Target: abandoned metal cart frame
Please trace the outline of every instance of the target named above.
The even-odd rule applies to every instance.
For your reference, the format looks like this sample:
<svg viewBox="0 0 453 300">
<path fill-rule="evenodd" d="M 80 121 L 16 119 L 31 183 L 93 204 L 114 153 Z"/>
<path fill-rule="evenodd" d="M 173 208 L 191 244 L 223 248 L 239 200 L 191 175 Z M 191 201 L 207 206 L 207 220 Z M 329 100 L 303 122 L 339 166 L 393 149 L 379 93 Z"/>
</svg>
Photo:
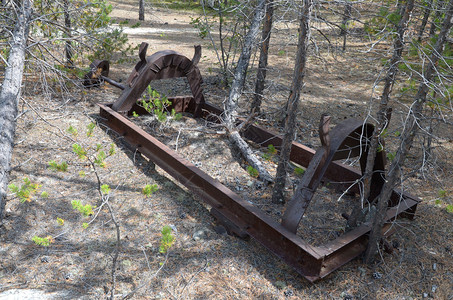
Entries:
<svg viewBox="0 0 453 300">
<path fill-rule="evenodd" d="M 147 113 L 136 103 L 152 80 L 179 77 L 187 77 L 193 95 L 169 98 L 175 111 L 191 113 L 196 117 L 210 118 L 214 115 L 220 115 L 222 110 L 204 101 L 202 90 L 202 78 L 197 66 L 201 53 L 198 47 L 192 60 L 174 51 L 160 51 L 146 58 L 147 43 L 142 43 L 139 53 L 140 59 L 124 85 L 108 78 L 109 64 L 105 61 L 96 61 L 91 65 L 92 69 L 85 79 L 85 86 L 94 86 L 106 81 L 123 90 L 117 102 L 109 104 L 99 104 L 101 117 L 106 125 L 120 135 L 134 148 L 160 167 L 211 206 L 211 212 L 230 232 L 242 237 L 250 236 L 255 239 L 311 282 L 321 279 L 351 260 L 362 254 L 367 246 L 370 224 L 366 223 L 321 246 L 312 246 L 296 234 L 299 223 L 317 188 L 322 181 L 329 181 L 352 192 L 359 193 L 358 186 L 365 166 L 366 154 L 368 150 L 367 138 L 371 136 L 373 125 L 365 123 L 361 120 L 347 119 L 329 131 L 330 117 L 325 116 L 320 125 L 320 134 L 322 145 L 317 151 L 296 142 L 292 144 L 291 161 L 306 168 L 304 175 L 292 199 L 288 203 L 280 224 L 262 211 L 201 170 L 184 158 L 133 123 L 127 116 L 134 113 Z M 390 199 L 383 230 L 384 238 L 395 232 L 393 221 L 398 217 L 413 218 L 419 199 L 404 192 L 394 190 Z M 281 137 L 259 126 L 249 124 L 242 132 L 243 137 L 264 147 L 271 144 L 278 149 L 282 142 Z M 378 197 L 384 180 L 385 157 L 382 150 L 377 156 L 374 167 L 372 198 Z M 340 160 L 357 156 L 361 166 L 361 170 L 342 164 Z"/>
</svg>

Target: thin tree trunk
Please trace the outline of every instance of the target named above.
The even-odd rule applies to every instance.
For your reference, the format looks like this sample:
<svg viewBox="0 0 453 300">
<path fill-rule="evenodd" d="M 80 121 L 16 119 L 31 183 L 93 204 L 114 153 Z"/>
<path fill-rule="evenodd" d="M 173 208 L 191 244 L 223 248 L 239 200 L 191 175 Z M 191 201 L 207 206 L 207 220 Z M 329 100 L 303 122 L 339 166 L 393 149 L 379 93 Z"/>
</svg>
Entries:
<svg viewBox="0 0 453 300">
<path fill-rule="evenodd" d="M 237 147 L 245 158 L 253 168 L 257 170 L 261 179 L 266 182 L 273 182 L 272 178 L 264 168 L 261 163 L 251 151 L 249 147 L 241 137 L 235 123 L 236 122 L 238 103 L 245 82 L 246 74 L 251 55 L 251 50 L 255 40 L 259 32 L 260 22 L 263 17 L 265 0 L 261 0 L 258 4 L 249 30 L 246 36 L 240 57 L 237 64 L 229 96 L 226 100 L 225 107 L 225 117 L 224 121 L 229 133 L 229 138 L 233 145 Z"/>
<path fill-rule="evenodd" d="M 73 66 L 73 51 L 71 42 L 70 37 L 71 39 L 71 29 L 72 31 L 71 25 L 71 21 L 69 11 L 69 2 L 68 0 L 64 0 L 63 2 L 64 8 L 64 14 L 65 28 L 68 40 L 66 41 L 65 46 L 66 61 L 67 67 L 72 68 Z"/>
<path fill-rule="evenodd" d="M 402 53 L 404 49 L 404 38 L 414 5 L 414 0 L 408 0 L 401 19 L 396 29 L 397 31 L 393 46 L 394 50 L 384 81 L 384 86 L 379 106 L 379 110 L 377 114 L 377 124 L 372 136 L 367 158 L 365 171 L 363 176 L 364 190 L 362 197 L 362 204 L 366 201 L 370 202 L 374 199 L 369 199 L 371 194 L 373 177 L 375 178 L 381 175 L 379 174 L 375 174 L 373 169 L 376 156 L 380 142 L 380 136 L 384 128 L 387 127 L 389 120 L 387 119 L 388 105 L 390 100 L 390 96 L 396 76 L 398 72 L 398 65 L 400 65 Z M 363 218 L 361 206 L 355 207 L 348 220 L 348 228 L 351 229 L 357 226 L 357 222 L 362 218 Z"/>
<path fill-rule="evenodd" d="M 25 61 L 25 53 L 29 30 L 29 24 L 31 19 L 32 3 L 30 0 L 24 0 L 21 7 L 18 10 L 18 14 L 11 42 L 11 48 L 4 76 L 2 87 L 0 94 L 0 127 L 0 223 L 3 217 L 7 191 L 8 178 L 10 169 L 10 162 L 13 148 L 16 125 L 16 119 L 18 112 L 18 103 L 20 98 L 22 81 Z"/>
<path fill-rule="evenodd" d="M 347 28 L 347 24 L 348 22 L 351 18 L 352 4 L 347 0 L 346 0 L 345 4 L 345 8 L 344 13 L 342 24 L 341 34 L 343 37 L 343 48 L 342 46 L 343 53 L 346 49 L 346 47 L 347 33 L 348 33 Z"/>
<path fill-rule="evenodd" d="M 268 57 L 269 45 L 270 41 L 273 18 L 274 5 L 273 0 L 266 0 L 266 9 L 265 20 L 263 26 L 262 35 L 262 39 L 257 76 L 254 99 L 251 106 L 251 112 L 260 113 L 263 94 L 265 86 L 265 82 L 268 62 Z"/>
<path fill-rule="evenodd" d="M 144 0 L 139 0 L 139 19 L 140 21 L 144 21 L 145 19 L 145 9 Z"/>
<path fill-rule="evenodd" d="M 432 38 L 435 34 L 438 24 L 439 21 L 438 21 L 442 14 L 442 10 L 444 6 L 444 0 L 438 0 L 435 7 L 436 8 L 435 11 L 434 17 L 432 20 L 430 29 L 429 33 L 429 37 Z"/>
<path fill-rule="evenodd" d="M 429 17 L 431 13 L 433 4 L 433 0 L 429 0 L 426 7 L 425 8 L 424 14 L 421 25 L 420 26 L 418 34 L 418 39 L 417 37 L 418 42 L 420 42 L 423 36 L 424 31 L 428 22 Z"/>
<path fill-rule="evenodd" d="M 438 38 L 423 74 L 412 108 L 409 113 L 405 127 L 402 133 L 398 150 L 394 159 L 391 164 L 381 193 L 378 200 L 377 209 L 369 239 L 368 247 L 365 253 L 365 262 L 369 264 L 373 262 L 376 253 L 377 253 L 379 242 L 382 236 L 382 228 L 384 224 L 384 220 L 387 204 L 400 176 L 400 170 L 413 143 L 414 138 L 418 130 L 418 125 L 423 115 L 423 110 L 429 90 L 429 84 L 433 79 L 435 75 L 437 62 L 441 57 L 446 40 L 449 32 L 452 27 L 453 7 L 453 0 L 450 0 Z"/>
<path fill-rule="evenodd" d="M 285 121 L 285 131 L 281 147 L 277 172 L 275 179 L 275 184 L 272 193 L 272 201 L 275 203 L 285 203 L 284 193 L 283 193 L 285 185 L 287 173 L 287 167 L 289 160 L 292 142 L 294 137 L 300 92 L 305 74 L 306 70 L 307 51 L 309 42 L 310 30 L 309 24 L 311 14 L 312 0 L 304 0 L 302 9 L 299 13 L 299 23 L 300 27 L 299 32 L 299 37 L 294 72 L 290 95 L 287 104 L 287 109 Z"/>
</svg>

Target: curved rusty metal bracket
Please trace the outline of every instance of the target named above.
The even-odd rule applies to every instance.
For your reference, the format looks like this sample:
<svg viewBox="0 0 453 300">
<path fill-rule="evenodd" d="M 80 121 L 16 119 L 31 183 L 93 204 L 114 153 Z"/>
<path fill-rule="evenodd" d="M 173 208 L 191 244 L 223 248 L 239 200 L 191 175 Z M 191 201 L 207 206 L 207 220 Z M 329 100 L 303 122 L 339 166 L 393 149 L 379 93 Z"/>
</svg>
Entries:
<svg viewBox="0 0 453 300">
<path fill-rule="evenodd" d="M 195 47 L 195 54 L 192 61 L 180 53 L 170 50 L 160 51 L 146 58 L 147 43 L 142 43 L 139 52 L 140 61 L 135 66 L 126 83 L 126 86 L 118 100 L 113 104 L 112 109 L 121 113 L 128 113 L 136 102 L 140 97 L 152 80 L 180 77 L 187 77 L 193 96 L 196 105 L 194 113 L 194 117 L 200 117 L 202 108 L 205 102 L 201 87 L 202 79 L 199 69 L 196 65 L 201 57 L 201 47 Z"/>
<path fill-rule="evenodd" d="M 368 141 L 372 134 L 374 129 L 373 125 L 357 119 L 349 119 L 339 124 L 329 133 L 330 116 L 324 114 L 321 118 L 319 129 L 319 135 L 321 139 L 322 146 L 316 152 L 309 164 L 300 183 L 287 207 L 282 219 L 282 225 L 290 231 L 295 233 L 300 222 L 330 164 L 335 160 L 352 158 L 359 156 L 362 172 L 364 171 L 369 144 Z M 385 160 L 384 151 L 377 152 L 374 168 L 374 175 L 372 178 L 372 184 L 373 188 L 371 200 L 379 194 L 384 182 L 384 168 Z"/>
</svg>

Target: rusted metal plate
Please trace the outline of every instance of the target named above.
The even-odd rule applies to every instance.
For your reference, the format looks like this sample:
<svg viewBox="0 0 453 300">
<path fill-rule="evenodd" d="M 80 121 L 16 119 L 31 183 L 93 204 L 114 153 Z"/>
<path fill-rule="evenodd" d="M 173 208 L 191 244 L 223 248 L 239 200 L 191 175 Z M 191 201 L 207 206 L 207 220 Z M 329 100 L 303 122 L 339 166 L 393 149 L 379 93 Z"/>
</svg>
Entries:
<svg viewBox="0 0 453 300">
<path fill-rule="evenodd" d="M 309 244 L 292 232 L 272 219 L 263 212 L 196 167 L 188 161 L 131 122 L 127 117 L 115 111 L 107 105 L 101 104 L 100 109 L 101 115 L 109 127 L 123 136 L 125 140 L 206 202 L 215 209 L 215 213 L 225 220 L 234 224 L 238 231 L 251 236 L 292 267 L 309 281 L 313 282 L 326 276 L 363 252 L 366 247 L 367 234 L 370 230 L 369 225 L 365 224 L 322 246 L 315 247 Z M 391 221 L 399 215 L 413 212 L 419 200 L 406 194 L 399 194 L 395 192 L 392 197 L 400 199 L 400 205 L 388 210 L 386 220 Z M 338 163 L 331 163 L 329 168 L 335 166 L 336 172 L 325 171 L 325 175 L 338 179 L 341 173 L 347 173 L 353 181 L 360 177 L 360 171 L 345 167 Z M 294 157 L 299 158 L 297 162 L 303 166 L 307 166 L 313 154 L 314 150 L 293 142 L 293 148 L 299 154 Z M 251 125 L 248 129 L 249 133 L 266 132 L 266 134 L 257 134 L 262 140 L 267 136 L 276 146 L 281 139 L 261 128 Z M 220 112 L 217 108 L 205 113 Z M 190 103 L 179 107 L 190 107 Z M 178 101 L 188 101 L 182 97 Z M 204 107 L 209 108 L 210 104 Z"/>
</svg>

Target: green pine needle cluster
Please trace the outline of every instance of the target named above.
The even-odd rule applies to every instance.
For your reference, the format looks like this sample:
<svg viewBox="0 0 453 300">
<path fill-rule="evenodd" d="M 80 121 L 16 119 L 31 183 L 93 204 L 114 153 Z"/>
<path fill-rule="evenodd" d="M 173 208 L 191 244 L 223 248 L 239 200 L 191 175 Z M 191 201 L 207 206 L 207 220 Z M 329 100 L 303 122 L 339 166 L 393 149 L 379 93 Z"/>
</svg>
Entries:
<svg viewBox="0 0 453 300">
<path fill-rule="evenodd" d="M 73 200 L 71 202 L 73 209 L 77 210 L 78 211 L 85 217 L 91 216 L 93 213 L 93 207 L 90 205 L 89 204 L 83 205 L 80 200 Z"/>
<path fill-rule="evenodd" d="M 173 236 L 172 233 L 172 228 L 169 226 L 167 225 L 163 227 L 161 232 L 162 236 L 159 249 L 159 252 L 163 254 L 167 253 L 167 252 L 173 244 L 175 240 L 174 234 Z"/>
<path fill-rule="evenodd" d="M 66 172 L 68 168 L 68 163 L 64 161 L 60 163 L 58 163 L 54 160 L 53 160 L 48 163 L 49 169 L 54 170 L 52 171 Z"/>
<path fill-rule="evenodd" d="M 147 184 L 142 190 L 142 194 L 148 197 L 152 195 L 154 192 L 158 191 L 158 187 L 157 184 L 151 184 L 153 185 Z"/>
<path fill-rule="evenodd" d="M 21 203 L 27 202 L 31 202 L 32 197 L 35 195 L 41 186 L 42 185 L 40 185 L 36 183 L 32 183 L 29 178 L 25 177 L 23 180 L 24 184 L 17 186 L 14 184 L 9 184 L 8 187 L 11 191 L 13 193 L 18 197 Z"/>
</svg>

